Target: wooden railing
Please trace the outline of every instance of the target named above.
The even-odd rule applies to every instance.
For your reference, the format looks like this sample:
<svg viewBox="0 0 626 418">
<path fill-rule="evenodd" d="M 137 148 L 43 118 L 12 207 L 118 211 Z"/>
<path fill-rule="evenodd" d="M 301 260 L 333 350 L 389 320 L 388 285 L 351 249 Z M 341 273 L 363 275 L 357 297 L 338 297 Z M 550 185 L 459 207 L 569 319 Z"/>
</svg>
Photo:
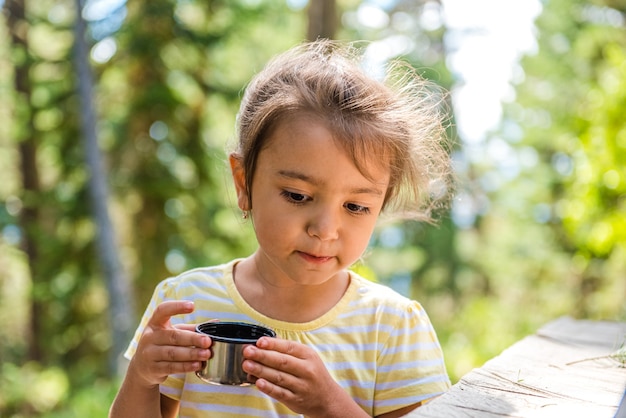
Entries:
<svg viewBox="0 0 626 418">
<path fill-rule="evenodd" d="M 407 416 L 412 418 L 485 417 L 562 417 L 601 418 L 626 417 L 626 405 L 618 408 L 624 396 L 626 387 L 626 323 L 582 320 L 575 320 L 569 317 L 562 317 L 544 326 L 535 334 L 525 338 L 507 349 L 500 355 L 467 374 L 445 394 L 426 404 Z"/>
</svg>

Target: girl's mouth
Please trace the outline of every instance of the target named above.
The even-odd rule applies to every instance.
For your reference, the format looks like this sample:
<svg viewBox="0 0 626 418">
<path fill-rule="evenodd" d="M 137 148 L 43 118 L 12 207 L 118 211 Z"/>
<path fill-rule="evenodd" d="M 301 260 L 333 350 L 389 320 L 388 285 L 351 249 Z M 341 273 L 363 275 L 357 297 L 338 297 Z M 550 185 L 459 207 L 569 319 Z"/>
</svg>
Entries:
<svg viewBox="0 0 626 418">
<path fill-rule="evenodd" d="M 303 252 L 298 252 L 299 255 L 305 260 L 312 263 L 318 264 L 322 264 L 332 259 L 334 257 L 330 256 L 319 256 Z"/>
</svg>

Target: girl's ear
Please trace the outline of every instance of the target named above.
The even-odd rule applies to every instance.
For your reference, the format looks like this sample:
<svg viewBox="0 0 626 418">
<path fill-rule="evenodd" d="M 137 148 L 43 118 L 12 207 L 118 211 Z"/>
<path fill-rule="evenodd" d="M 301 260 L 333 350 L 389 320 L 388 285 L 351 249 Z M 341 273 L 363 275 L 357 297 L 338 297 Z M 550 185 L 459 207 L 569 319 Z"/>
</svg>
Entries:
<svg viewBox="0 0 626 418">
<path fill-rule="evenodd" d="M 241 157 L 234 153 L 229 154 L 229 161 L 237 195 L 238 206 L 244 212 L 250 210 L 250 205 L 245 175 L 245 171 L 242 162 Z"/>
</svg>

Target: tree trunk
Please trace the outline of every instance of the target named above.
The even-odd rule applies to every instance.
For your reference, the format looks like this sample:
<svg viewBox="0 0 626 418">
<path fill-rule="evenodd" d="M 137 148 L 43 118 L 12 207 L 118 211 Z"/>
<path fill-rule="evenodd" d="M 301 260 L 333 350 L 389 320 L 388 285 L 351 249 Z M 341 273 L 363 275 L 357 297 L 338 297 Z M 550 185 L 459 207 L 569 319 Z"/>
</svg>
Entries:
<svg viewBox="0 0 626 418">
<path fill-rule="evenodd" d="M 28 359 L 43 362 L 43 351 L 37 336 L 42 335 L 42 306 L 37 294 L 38 283 L 41 279 L 36 268 L 38 264 L 38 251 L 36 243 L 35 228 L 39 223 L 40 216 L 38 206 L 33 200 L 40 192 L 39 176 L 36 162 L 37 146 L 35 141 L 32 115 L 24 114 L 14 119 L 21 124 L 21 137 L 17 138 L 23 187 L 23 208 L 20 214 L 20 224 L 23 232 L 22 247 L 27 257 L 30 271 L 32 286 L 30 305 L 30 328 L 27 333 L 28 345 Z M 14 80 L 17 97 L 17 108 L 22 109 L 30 109 L 31 84 L 29 76 L 31 65 L 31 61 L 28 51 L 28 39 L 27 34 L 29 26 L 25 17 L 25 0 L 7 0 L 5 4 L 5 12 L 13 50 L 17 52 L 18 61 L 14 63 Z"/>
<path fill-rule="evenodd" d="M 308 17 L 308 22 L 307 39 L 313 41 L 319 38 L 333 39 L 336 35 L 337 25 L 336 0 L 309 0 Z"/>
<path fill-rule="evenodd" d="M 88 170 L 90 170 L 89 189 L 92 211 L 97 227 L 97 245 L 98 255 L 103 271 L 109 296 L 109 314 L 112 342 L 109 367 L 110 372 L 114 375 L 122 372 L 120 357 L 129 341 L 135 325 L 134 311 L 132 303 L 133 299 L 128 281 L 124 273 L 117 250 L 115 235 L 108 209 L 108 195 L 107 178 L 97 140 L 96 121 L 93 98 L 93 85 L 91 69 L 89 64 L 85 22 L 82 17 L 82 0 L 76 0 L 75 49 L 74 59 L 78 75 L 79 102 L 81 106 L 80 119 Z"/>
</svg>

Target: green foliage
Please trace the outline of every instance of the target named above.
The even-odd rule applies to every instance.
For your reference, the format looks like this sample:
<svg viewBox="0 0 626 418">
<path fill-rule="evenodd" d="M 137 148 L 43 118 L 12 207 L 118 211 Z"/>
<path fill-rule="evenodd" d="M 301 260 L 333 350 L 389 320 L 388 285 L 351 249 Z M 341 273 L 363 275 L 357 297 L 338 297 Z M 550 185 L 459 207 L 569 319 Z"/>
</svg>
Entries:
<svg viewBox="0 0 626 418">
<path fill-rule="evenodd" d="M 119 382 L 115 380 L 93 378 L 88 382 L 76 389 L 71 389 L 67 372 L 57 367 L 44 368 L 36 363 L 30 362 L 20 366 L 9 363 L 4 363 L 1 370 L 0 381 L 0 412 L 5 416 L 16 418 L 23 418 L 35 416 L 43 418 L 68 418 L 101 417 L 107 416 L 109 407 L 119 387 Z"/>
<path fill-rule="evenodd" d="M 29 416 L 33 413 L 43 413 L 53 409 L 62 403 L 67 396 L 69 388 L 69 379 L 65 372 L 57 367 L 43 369 L 38 363 L 30 362 L 19 366 L 9 363 L 3 363 L 0 384 L 1 391 L 0 400 L 0 409 L 13 417 Z"/>
<path fill-rule="evenodd" d="M 562 249 L 570 258 L 569 282 L 572 290 L 578 293 L 577 305 L 571 313 L 587 317 L 623 317 L 626 313 L 623 297 L 626 292 L 623 279 L 625 273 L 626 227 L 626 170 L 623 163 L 626 157 L 624 106 L 626 105 L 624 60 L 626 51 L 626 38 L 624 34 L 624 7 L 609 1 L 613 8 L 578 2 L 554 1 L 548 2 L 537 24 L 541 30 L 539 53 L 524 60 L 526 79 L 518 88 L 518 103 L 510 107 L 508 114 L 519 119 L 525 134 L 521 146 L 533 145 L 544 168 L 540 173 L 535 169 L 524 174 L 538 186 L 534 194 L 551 214 L 547 227 L 551 228 L 555 238 L 554 247 Z"/>
</svg>

